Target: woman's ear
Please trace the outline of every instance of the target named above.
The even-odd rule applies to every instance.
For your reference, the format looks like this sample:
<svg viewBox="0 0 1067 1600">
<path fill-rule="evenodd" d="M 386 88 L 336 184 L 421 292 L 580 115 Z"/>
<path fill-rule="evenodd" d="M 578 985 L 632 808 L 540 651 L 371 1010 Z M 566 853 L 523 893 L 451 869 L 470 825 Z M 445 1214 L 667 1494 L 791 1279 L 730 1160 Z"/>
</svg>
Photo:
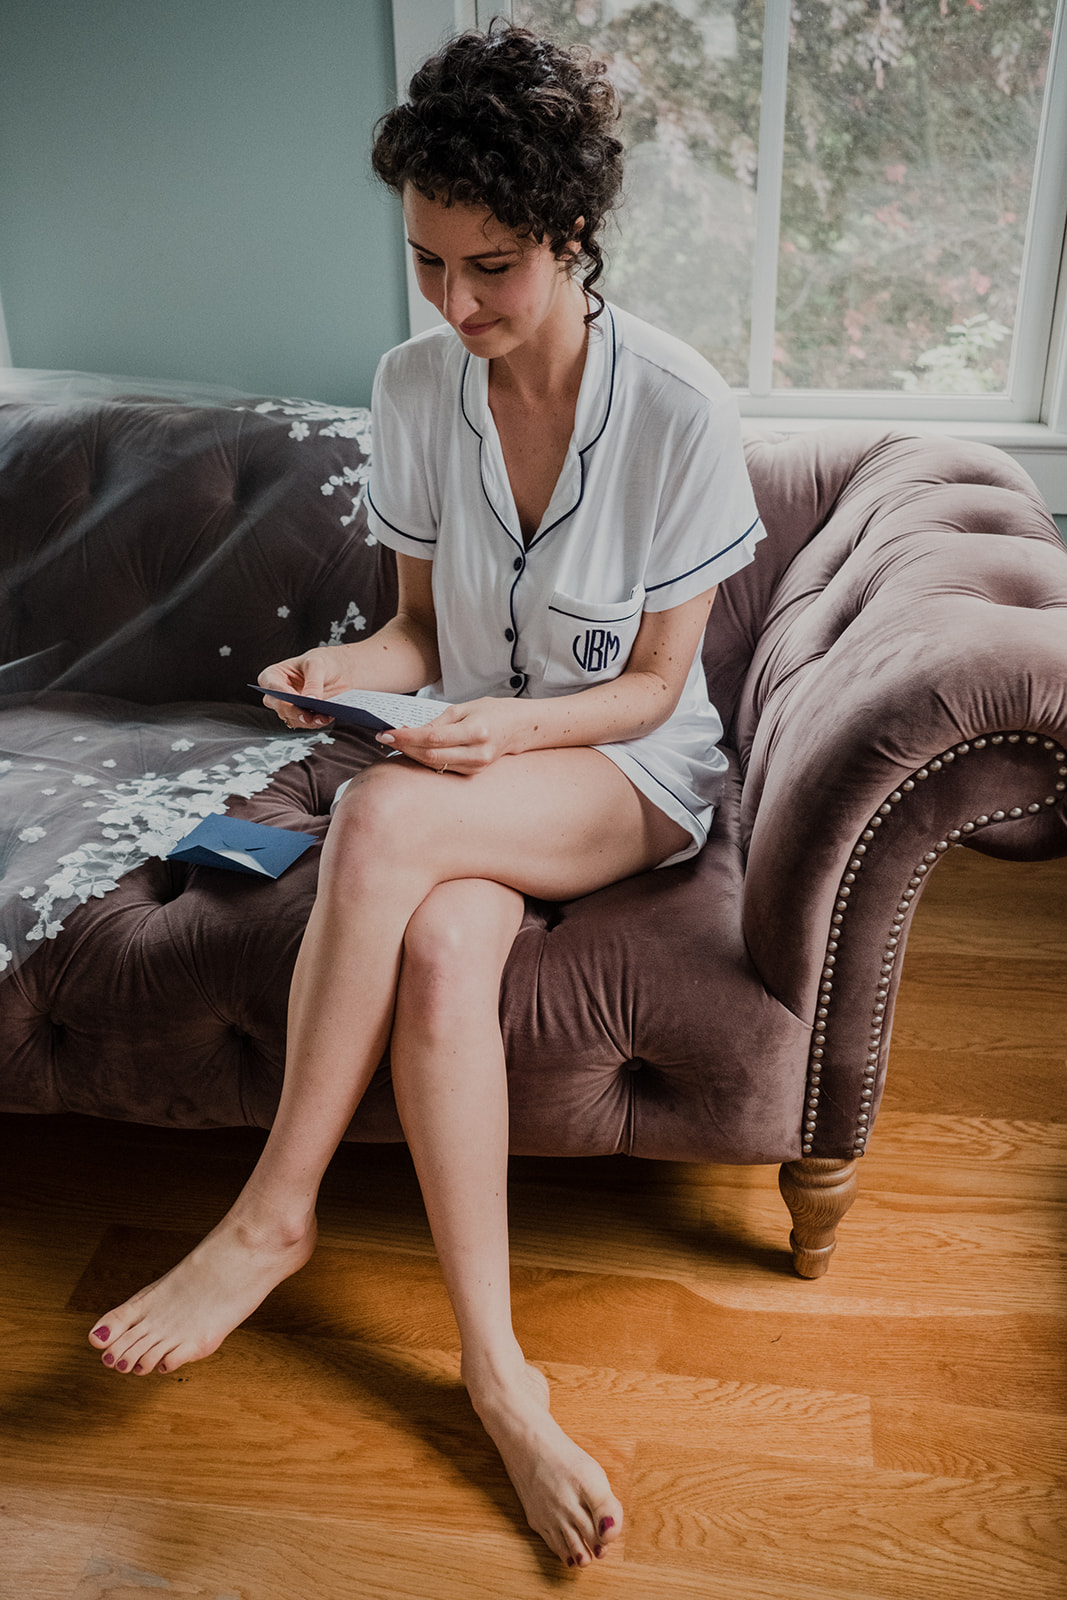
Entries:
<svg viewBox="0 0 1067 1600">
<path fill-rule="evenodd" d="M 574 268 L 582 251 L 582 246 L 580 235 L 585 223 L 584 217 L 578 217 L 573 225 L 571 238 L 566 242 L 557 258 L 568 271 Z"/>
</svg>

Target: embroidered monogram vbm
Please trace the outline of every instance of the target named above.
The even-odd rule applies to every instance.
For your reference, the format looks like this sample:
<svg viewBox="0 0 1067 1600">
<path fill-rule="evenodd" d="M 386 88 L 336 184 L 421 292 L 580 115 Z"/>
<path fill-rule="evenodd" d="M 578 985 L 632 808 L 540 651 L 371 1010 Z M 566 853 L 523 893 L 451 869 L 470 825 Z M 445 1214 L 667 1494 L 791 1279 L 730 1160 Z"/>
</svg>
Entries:
<svg viewBox="0 0 1067 1600">
<path fill-rule="evenodd" d="M 571 648 L 575 659 L 584 672 L 599 672 L 613 664 L 620 652 L 620 639 L 618 635 L 603 628 L 589 628 L 574 637 Z"/>
</svg>

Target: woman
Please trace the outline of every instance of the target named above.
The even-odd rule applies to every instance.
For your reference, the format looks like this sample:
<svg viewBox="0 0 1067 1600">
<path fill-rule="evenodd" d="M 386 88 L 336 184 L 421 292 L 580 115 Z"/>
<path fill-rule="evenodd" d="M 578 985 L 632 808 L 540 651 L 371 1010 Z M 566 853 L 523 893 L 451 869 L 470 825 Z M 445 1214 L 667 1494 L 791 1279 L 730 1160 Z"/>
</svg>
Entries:
<svg viewBox="0 0 1067 1600">
<path fill-rule="evenodd" d="M 693 854 L 703 844 L 725 766 L 698 656 L 717 582 L 750 559 L 759 531 L 729 391 L 701 357 L 604 303 L 591 289 L 602 267 L 597 235 L 622 177 L 614 97 L 599 65 L 511 27 L 456 38 L 414 76 L 410 101 L 382 119 L 373 153 L 377 173 L 400 194 L 420 288 L 446 325 L 387 354 L 375 382 L 370 528 L 398 553 L 397 616 L 368 641 L 313 650 L 261 673 L 267 701 L 291 727 L 324 723 L 268 696 L 273 687 L 323 697 L 354 687 L 434 694 L 452 704 L 429 724 L 379 736 L 391 753 L 347 784 L 323 847 L 319 889 L 291 984 L 286 1072 L 278 1114 L 256 1169 L 228 1216 L 178 1267 L 95 1325 L 89 1341 L 118 1372 L 170 1371 L 207 1354 L 314 1250 L 316 1194 L 323 1172 L 388 1044 L 397 1103 L 462 1338 L 462 1377 L 535 1528 L 568 1566 L 587 1566 L 621 1534 L 623 1514 L 604 1473 L 551 1419 L 545 1378 L 526 1364 L 511 1325 L 506 1207 L 508 1106 L 498 1007 L 501 974 L 527 895 L 564 900 Z"/>
</svg>

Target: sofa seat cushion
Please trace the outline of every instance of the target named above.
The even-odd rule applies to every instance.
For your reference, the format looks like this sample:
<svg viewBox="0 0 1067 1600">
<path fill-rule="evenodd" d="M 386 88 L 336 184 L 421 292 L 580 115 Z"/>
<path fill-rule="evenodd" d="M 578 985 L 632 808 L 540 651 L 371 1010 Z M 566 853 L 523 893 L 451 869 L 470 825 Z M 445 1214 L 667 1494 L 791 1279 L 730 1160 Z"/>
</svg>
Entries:
<svg viewBox="0 0 1067 1600">
<path fill-rule="evenodd" d="M 41 940 L 56 938 L 63 930 L 63 918 L 72 907 L 110 893 L 124 875 L 151 857 L 163 857 L 201 817 L 224 809 L 228 796 L 251 796 L 264 787 L 279 768 L 304 754 L 310 743 L 306 736 L 279 737 L 277 721 L 249 696 L 250 706 L 139 706 L 98 695 L 48 693 L 5 698 L 0 718 L 0 973 L 15 970 Z"/>
<path fill-rule="evenodd" d="M 740 786 L 735 765 L 707 848 L 689 863 L 636 877 L 565 905 L 530 904 L 504 974 L 501 1003 L 511 1096 L 512 1148 L 519 1153 L 588 1155 L 622 1152 L 678 1159 L 776 1161 L 797 1155 L 809 1024 L 766 995 L 741 940 L 739 911 L 744 866 L 739 839 Z M 120 877 L 116 887 L 63 914 L 63 932 L 43 941 L 3 986 L 0 1049 L 7 1063 L 2 1109 L 72 1111 L 175 1126 L 270 1125 L 282 1081 L 287 996 L 295 957 L 315 892 L 319 850 L 313 846 L 276 882 L 152 857 Z M 339 731 L 327 742 L 301 737 L 302 760 L 286 763 L 258 792 L 233 795 L 226 809 L 249 819 L 324 836 L 337 784 L 384 754 L 366 737 Z M 352 1139 L 392 1140 L 402 1137 L 385 1060 L 348 1133 Z"/>
</svg>

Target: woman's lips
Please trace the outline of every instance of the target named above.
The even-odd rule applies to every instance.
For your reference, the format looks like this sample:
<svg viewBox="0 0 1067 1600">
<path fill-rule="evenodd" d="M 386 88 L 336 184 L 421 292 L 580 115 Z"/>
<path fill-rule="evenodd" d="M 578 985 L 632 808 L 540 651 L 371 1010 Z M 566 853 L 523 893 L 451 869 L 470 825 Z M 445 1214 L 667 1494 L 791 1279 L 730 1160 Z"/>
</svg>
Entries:
<svg viewBox="0 0 1067 1600">
<path fill-rule="evenodd" d="M 467 337 L 480 335 L 496 325 L 500 319 L 493 319 L 485 322 L 477 322 L 469 321 L 459 325 L 459 331 Z"/>
</svg>

